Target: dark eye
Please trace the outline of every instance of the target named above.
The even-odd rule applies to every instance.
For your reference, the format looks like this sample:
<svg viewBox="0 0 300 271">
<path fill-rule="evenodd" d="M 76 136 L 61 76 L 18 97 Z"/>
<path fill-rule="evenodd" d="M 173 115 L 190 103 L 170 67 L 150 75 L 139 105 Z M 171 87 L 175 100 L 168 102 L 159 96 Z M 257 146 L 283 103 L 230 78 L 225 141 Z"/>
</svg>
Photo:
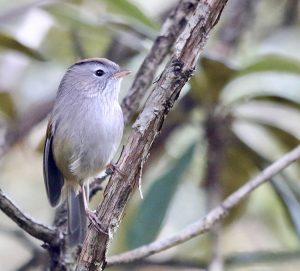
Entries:
<svg viewBox="0 0 300 271">
<path fill-rule="evenodd" d="M 100 69 L 99 69 L 95 71 L 95 75 L 100 77 L 104 75 L 104 71 Z"/>
</svg>

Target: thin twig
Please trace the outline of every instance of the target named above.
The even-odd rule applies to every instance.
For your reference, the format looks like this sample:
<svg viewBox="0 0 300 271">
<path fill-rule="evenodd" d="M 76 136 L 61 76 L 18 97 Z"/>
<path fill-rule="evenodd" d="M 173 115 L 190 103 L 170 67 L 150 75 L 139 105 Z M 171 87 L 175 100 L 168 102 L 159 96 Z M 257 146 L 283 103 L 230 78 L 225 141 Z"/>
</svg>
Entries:
<svg viewBox="0 0 300 271">
<path fill-rule="evenodd" d="M 267 264 L 276 264 L 285 263 L 288 261 L 295 261 L 299 260 L 300 252 L 299 250 L 294 250 L 290 251 L 288 250 L 286 251 L 264 251 L 242 252 L 235 253 L 224 257 L 224 260 L 226 267 L 234 267 L 241 266 L 243 267 L 260 263 Z M 155 266 L 172 268 L 174 270 L 185 268 L 197 268 L 197 270 L 206 270 L 208 263 L 205 261 L 193 260 L 189 260 L 171 259 L 162 261 L 150 259 L 141 259 L 133 262 L 123 263 L 122 262 L 122 266 L 131 267 L 129 268 L 140 267 L 138 268 L 147 267 L 155 267 Z"/>
<path fill-rule="evenodd" d="M 33 219 L 26 215 L 7 197 L 0 188 L 0 209 L 9 217 L 21 228 L 32 236 L 44 242 L 51 244 L 58 241 L 58 232 L 54 229 L 46 226 L 40 223 L 33 220 Z"/>
<path fill-rule="evenodd" d="M 256 188 L 300 158 L 300 145 L 283 156 L 266 168 L 255 177 L 250 180 L 240 188 L 229 196 L 217 207 L 212 210 L 204 217 L 189 225 L 173 236 L 160 240 L 155 241 L 151 243 L 130 251 L 117 255 L 108 258 L 108 265 L 115 265 L 138 260 L 144 258 L 185 242 L 193 238 L 210 230 L 212 226 L 223 218 L 227 216 L 229 211 L 248 195 Z"/>
<path fill-rule="evenodd" d="M 180 33 L 182 32 L 189 18 L 194 11 L 199 0 L 181 0 L 179 4 L 174 9 L 163 24 L 161 32 L 154 42 L 152 47 L 147 55 L 138 71 L 135 79 L 127 95 L 122 102 L 122 107 L 125 123 L 128 124 L 137 112 L 142 102 L 146 96 L 146 91 L 152 83 L 158 67 L 166 57 Z"/>
</svg>

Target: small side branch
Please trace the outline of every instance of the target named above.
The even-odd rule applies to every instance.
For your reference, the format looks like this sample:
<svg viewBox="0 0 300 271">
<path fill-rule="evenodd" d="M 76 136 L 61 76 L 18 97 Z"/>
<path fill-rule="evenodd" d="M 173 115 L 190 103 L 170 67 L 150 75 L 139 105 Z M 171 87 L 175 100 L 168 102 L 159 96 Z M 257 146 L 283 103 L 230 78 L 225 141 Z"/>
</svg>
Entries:
<svg viewBox="0 0 300 271">
<path fill-rule="evenodd" d="M 206 216 L 191 224 L 173 236 L 160 240 L 155 241 L 151 243 L 130 251 L 117 255 L 108 258 L 108 265 L 115 265 L 135 261 L 150 256 L 187 241 L 210 230 L 215 223 L 227 216 L 228 212 L 256 188 L 300 158 L 300 145 L 288 153 L 266 168 L 255 177 L 250 180 L 240 188 L 224 200 L 220 205 L 209 212 Z"/>
<path fill-rule="evenodd" d="M 34 237 L 46 243 L 51 244 L 55 243 L 58 239 L 59 235 L 58 231 L 55 230 L 35 221 L 31 218 L 26 215 L 7 197 L 0 188 L 0 209 L 9 217 L 21 228 L 29 234 Z"/>
</svg>

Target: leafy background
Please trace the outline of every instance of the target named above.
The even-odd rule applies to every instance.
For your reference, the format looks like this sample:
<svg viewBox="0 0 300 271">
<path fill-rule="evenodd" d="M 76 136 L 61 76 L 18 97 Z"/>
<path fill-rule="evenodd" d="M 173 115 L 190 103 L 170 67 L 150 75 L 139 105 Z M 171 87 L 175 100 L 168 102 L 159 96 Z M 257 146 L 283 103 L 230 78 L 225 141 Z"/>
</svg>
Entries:
<svg viewBox="0 0 300 271">
<path fill-rule="evenodd" d="M 169 115 L 162 132 L 153 148 L 142 179 L 143 201 L 137 191 L 131 200 L 122 223 L 110 249 L 110 254 L 128 250 L 174 233 L 196 220 L 268 164 L 299 143 L 300 137 L 300 53 L 299 49 L 300 33 L 298 0 L 263 0 L 259 1 L 231 0 L 227 6 L 219 24 L 214 30 L 198 64 L 197 72 L 181 95 L 180 101 Z M 48 114 L 51 109 L 57 86 L 66 68 L 78 59 L 95 56 L 105 56 L 136 72 L 160 28 L 163 19 L 176 1 L 109 0 L 37 1 L 14 1 L 0 0 L 0 187 L 27 213 L 45 223 L 52 224 L 53 212 L 46 199 L 42 177 L 42 157 L 41 150 Z M 237 207 L 223 223 L 211 233 L 200 237 L 155 256 L 150 259 L 159 263 L 154 266 L 151 262 L 140 262 L 131 266 L 114 267 L 113 270 L 191 270 L 197 267 L 206 268 L 215 251 L 219 251 L 227 270 L 299 270 L 300 205 L 299 162 L 252 193 L 250 197 Z M 0 270 L 41 270 L 41 264 L 47 260 L 40 243 L 20 231 L 5 215 L 0 212 Z M 124 80 L 120 99 L 125 95 L 134 76 Z M 100 192 L 91 203 L 95 206 L 101 198 Z"/>
</svg>

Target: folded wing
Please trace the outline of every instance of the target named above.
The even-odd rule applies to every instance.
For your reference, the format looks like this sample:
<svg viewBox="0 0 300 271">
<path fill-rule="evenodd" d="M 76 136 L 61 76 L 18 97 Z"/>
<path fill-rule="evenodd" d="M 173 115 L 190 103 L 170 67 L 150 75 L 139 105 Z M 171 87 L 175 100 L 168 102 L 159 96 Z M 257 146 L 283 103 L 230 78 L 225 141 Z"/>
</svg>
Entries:
<svg viewBox="0 0 300 271">
<path fill-rule="evenodd" d="M 44 180 L 46 188 L 48 198 L 50 203 L 53 207 L 58 205 L 60 201 L 61 195 L 61 191 L 64 184 L 64 180 L 63 176 L 57 166 L 55 162 L 52 149 L 52 145 L 54 130 L 52 126 L 51 122 L 49 122 L 47 130 L 46 139 L 44 148 L 43 165 Z"/>
</svg>

